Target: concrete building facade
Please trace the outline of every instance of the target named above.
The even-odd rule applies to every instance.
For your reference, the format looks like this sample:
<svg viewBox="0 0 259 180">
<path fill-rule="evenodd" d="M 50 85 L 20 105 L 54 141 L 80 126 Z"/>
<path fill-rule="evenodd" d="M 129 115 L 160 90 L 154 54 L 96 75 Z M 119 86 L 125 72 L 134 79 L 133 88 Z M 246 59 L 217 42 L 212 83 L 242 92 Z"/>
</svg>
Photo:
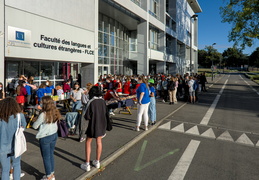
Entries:
<svg viewBox="0 0 259 180">
<path fill-rule="evenodd" d="M 53 81 L 55 85 L 72 76 L 75 80 L 80 73 L 82 76 L 82 84 L 89 82 L 93 83 L 97 81 L 99 75 L 106 74 L 150 74 L 163 73 L 170 74 L 192 72 L 197 72 L 198 20 L 196 16 L 201 10 L 197 0 L 84 0 L 75 1 L 71 0 L 52 1 L 28 0 L 18 1 L 16 0 L 0 0 L 0 81 L 6 84 L 19 75 L 34 76 L 36 82 L 40 83 L 49 80 Z"/>
</svg>

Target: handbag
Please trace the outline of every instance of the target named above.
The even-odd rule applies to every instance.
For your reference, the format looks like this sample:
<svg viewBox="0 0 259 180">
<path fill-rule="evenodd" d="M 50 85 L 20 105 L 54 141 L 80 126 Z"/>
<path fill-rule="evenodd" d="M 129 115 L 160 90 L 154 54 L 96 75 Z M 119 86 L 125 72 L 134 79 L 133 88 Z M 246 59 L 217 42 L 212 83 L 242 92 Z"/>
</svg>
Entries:
<svg viewBox="0 0 259 180">
<path fill-rule="evenodd" d="M 15 158 L 16 158 L 22 155 L 27 149 L 26 139 L 24 135 L 24 129 L 21 125 L 21 119 L 20 114 L 17 114 L 18 119 L 17 128 L 15 135 L 14 150 L 14 154 Z"/>
<path fill-rule="evenodd" d="M 67 126 L 67 124 L 65 120 L 59 120 L 58 122 L 57 120 L 58 130 L 58 136 L 61 137 L 65 138 L 68 137 L 68 133 L 69 133 Z"/>
</svg>

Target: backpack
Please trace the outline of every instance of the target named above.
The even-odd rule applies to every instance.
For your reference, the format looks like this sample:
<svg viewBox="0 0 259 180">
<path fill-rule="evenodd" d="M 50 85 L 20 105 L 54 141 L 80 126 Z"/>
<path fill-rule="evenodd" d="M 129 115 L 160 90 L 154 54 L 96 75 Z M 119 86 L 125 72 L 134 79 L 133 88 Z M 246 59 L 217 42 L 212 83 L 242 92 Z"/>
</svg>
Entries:
<svg viewBox="0 0 259 180">
<path fill-rule="evenodd" d="M 198 84 L 196 80 L 195 80 L 193 84 L 193 89 L 195 92 L 198 88 Z"/>
<path fill-rule="evenodd" d="M 171 91 L 175 90 L 175 82 L 174 81 L 170 81 L 169 90 Z"/>
<path fill-rule="evenodd" d="M 68 137 L 68 133 L 69 133 L 66 122 L 65 120 L 59 120 L 58 122 L 57 120 L 58 130 L 58 136 L 61 137 L 65 138 Z"/>
</svg>

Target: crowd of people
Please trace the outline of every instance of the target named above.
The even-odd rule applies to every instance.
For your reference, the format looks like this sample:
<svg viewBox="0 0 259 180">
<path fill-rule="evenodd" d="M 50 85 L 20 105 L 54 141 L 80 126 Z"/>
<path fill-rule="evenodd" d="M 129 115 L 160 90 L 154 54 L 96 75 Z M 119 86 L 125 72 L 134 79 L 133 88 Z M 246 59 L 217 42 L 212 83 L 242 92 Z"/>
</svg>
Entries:
<svg viewBox="0 0 259 180">
<path fill-rule="evenodd" d="M 60 96 L 66 93 L 67 97 L 72 103 L 72 111 L 75 112 L 82 109 L 84 120 L 89 120 L 88 127 L 81 126 L 80 138 L 80 142 L 86 139 L 85 153 L 86 151 L 86 161 L 80 166 L 83 170 L 90 171 L 90 165 L 91 143 L 94 137 L 97 145 L 96 158 L 92 163 L 96 168 L 100 168 L 100 160 L 102 149 L 102 138 L 106 135 L 107 123 L 111 115 L 115 115 L 113 106 L 108 106 L 107 103 L 115 100 L 115 103 L 123 100 L 122 96 L 128 95 L 133 98 L 136 98 L 137 108 L 137 117 L 135 131 L 140 131 L 140 127 L 143 117 L 144 123 L 143 130 L 148 131 L 148 126 L 156 124 L 156 101 L 160 99 L 163 103 L 167 103 L 170 105 L 177 104 L 179 99 L 195 104 L 198 100 L 198 93 L 201 91 L 206 91 L 205 84 L 207 82 L 205 73 L 198 75 L 190 76 L 188 73 L 182 76 L 178 74 L 174 76 L 170 75 L 158 74 L 152 76 L 139 75 L 141 76 L 134 75 L 130 76 L 122 75 L 106 75 L 100 76 L 96 84 L 87 83 L 85 88 L 81 88 L 79 82 L 75 82 L 71 89 L 71 80 L 66 80 L 62 85 L 53 86 L 51 82 L 47 80 L 38 87 L 33 83 L 33 77 L 27 78 L 22 74 L 14 85 L 15 93 L 15 98 L 7 97 L 2 83 L 0 83 L 0 158 L 2 169 L 2 180 L 9 180 L 10 172 L 10 168 L 14 167 L 13 175 L 14 179 L 20 179 L 21 174 L 20 157 L 14 158 L 13 150 L 14 152 L 13 141 L 17 127 L 17 114 L 21 114 L 22 126 L 26 128 L 26 122 L 23 113 L 24 109 L 29 105 L 34 104 L 38 105 L 41 112 L 39 116 L 32 127 L 39 130 L 36 137 L 38 139 L 46 175 L 41 180 L 55 180 L 54 169 L 54 151 L 57 138 L 57 123 L 61 118 L 60 112 L 51 96 L 56 95 Z M 82 140 L 83 134 L 87 137 Z"/>
</svg>

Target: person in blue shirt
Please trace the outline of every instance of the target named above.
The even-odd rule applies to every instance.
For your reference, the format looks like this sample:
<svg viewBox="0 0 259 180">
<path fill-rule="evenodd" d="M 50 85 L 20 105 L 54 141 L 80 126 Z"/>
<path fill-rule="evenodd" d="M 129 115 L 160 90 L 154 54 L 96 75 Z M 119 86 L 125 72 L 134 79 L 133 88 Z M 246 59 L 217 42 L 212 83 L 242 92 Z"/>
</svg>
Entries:
<svg viewBox="0 0 259 180">
<path fill-rule="evenodd" d="M 137 122 L 135 130 L 138 131 L 142 120 L 142 116 L 144 115 L 144 120 L 145 130 L 148 130 L 148 109 L 150 101 L 149 92 L 149 88 L 146 79 L 145 80 L 144 76 L 140 76 L 139 78 L 138 76 L 138 82 L 140 85 L 137 90 L 136 92 L 137 94 L 138 103 L 138 107 Z"/>
<path fill-rule="evenodd" d="M 1 179 L 4 180 L 9 180 L 9 173 L 11 165 L 11 159 L 12 161 L 12 165 L 14 170 L 13 174 L 13 178 L 16 179 L 20 179 L 21 173 L 21 156 L 15 158 L 14 153 L 14 137 L 17 129 L 18 123 L 18 114 L 19 114 L 21 122 L 21 127 L 26 127 L 26 121 L 21 109 L 19 105 L 16 101 L 16 100 L 10 97 L 8 97 L 0 101 L 0 163 L 2 167 L 2 172 Z"/>
<path fill-rule="evenodd" d="M 54 89 L 55 89 L 54 85 L 52 85 L 51 81 L 47 80 L 46 83 L 46 89 L 45 87 L 46 95 L 49 96 L 54 95 Z"/>
<path fill-rule="evenodd" d="M 150 101 L 148 113 L 151 123 L 151 125 L 154 125 L 156 122 L 156 98 L 155 100 L 156 93 L 156 89 L 154 87 L 154 81 L 153 79 L 149 79 L 149 91 Z"/>
<path fill-rule="evenodd" d="M 39 87 L 38 91 L 37 89 L 38 104 L 39 105 L 43 96 L 46 96 L 46 86 L 43 82 Z"/>
</svg>

